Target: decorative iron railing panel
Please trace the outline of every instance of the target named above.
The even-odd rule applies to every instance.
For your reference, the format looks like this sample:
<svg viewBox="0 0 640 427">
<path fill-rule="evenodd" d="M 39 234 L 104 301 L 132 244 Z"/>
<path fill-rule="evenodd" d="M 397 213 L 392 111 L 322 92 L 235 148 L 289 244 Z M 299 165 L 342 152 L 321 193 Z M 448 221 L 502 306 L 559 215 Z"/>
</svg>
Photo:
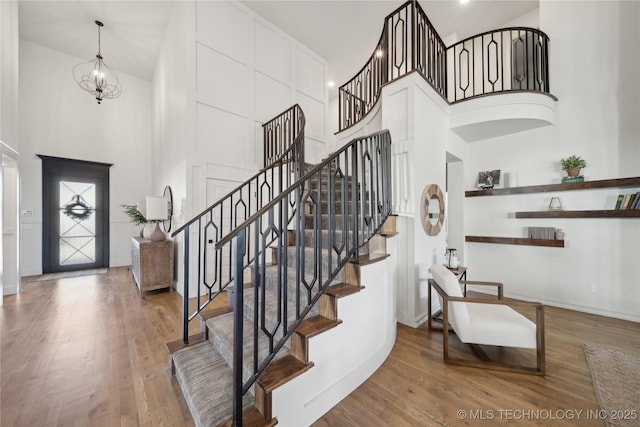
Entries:
<svg viewBox="0 0 640 427">
<path fill-rule="evenodd" d="M 300 107 L 297 103 L 289 109 L 282 113 L 263 125 L 264 145 L 264 168 L 268 168 L 277 162 L 284 161 L 297 161 L 304 165 L 304 150 L 299 148 L 300 144 L 298 144 L 300 132 L 304 127 L 305 118 Z"/>
<path fill-rule="evenodd" d="M 539 30 L 519 27 L 502 29 L 481 34 L 467 39 L 455 44 L 447 49 L 447 60 L 450 65 L 447 75 L 452 77 L 448 82 L 449 103 L 454 103 L 484 95 L 510 91 L 528 91 L 549 93 L 548 62 L 548 37 Z"/>
<path fill-rule="evenodd" d="M 234 279 L 234 425 L 242 425 L 242 396 L 248 392 L 261 373 L 276 355 L 348 261 L 357 256 L 360 248 L 377 232 L 391 212 L 391 139 L 388 130 L 354 140 L 314 168 L 216 244 L 216 250 L 226 252 L 234 249 L 235 268 L 231 275 Z M 249 290 L 242 290 L 246 272 L 252 272 L 253 287 Z M 252 299 L 253 313 L 243 313 L 246 298 Z M 248 362 L 242 352 L 250 341 L 253 348 Z M 275 251 L 278 262 L 272 263 L 269 250 Z M 321 231 L 325 219 L 329 224 L 326 234 Z M 253 322 L 246 322 L 247 315 L 253 318 Z M 266 311 L 270 310 L 270 320 L 267 319 Z M 305 230 L 311 235 L 305 239 Z M 248 264 L 239 261 L 249 260 Z"/>
<path fill-rule="evenodd" d="M 255 175 L 202 212 L 173 233 L 172 238 L 182 236 L 184 249 L 183 268 L 184 291 L 183 296 L 183 341 L 188 343 L 188 324 L 192 320 L 234 280 L 233 273 L 236 260 L 231 247 L 216 248 L 216 244 L 227 234 L 270 203 L 272 199 L 286 189 L 299 178 L 304 167 L 304 131 L 305 117 L 299 105 L 295 105 L 264 125 L 265 146 L 274 147 L 269 156 L 267 167 Z M 255 242 L 249 237 L 245 251 L 247 259 L 241 260 L 245 265 L 250 262 Z M 188 304 L 190 299 L 195 301 L 195 308 L 190 310 Z M 191 283 L 195 284 L 195 295 L 190 295 Z"/>
<path fill-rule="evenodd" d="M 450 104 L 480 96 L 510 91 L 524 91 L 544 93 L 550 96 L 548 69 L 548 37 L 541 31 L 529 28 L 506 28 L 485 33 L 466 39 L 447 48 L 417 1 L 410 0 L 386 17 L 381 37 L 367 63 L 353 78 L 339 88 L 339 131 L 345 130 L 362 120 L 378 101 L 383 86 L 414 71 L 418 71 L 440 96 Z"/>
<path fill-rule="evenodd" d="M 416 68 L 433 88 L 438 93 L 445 98 L 447 97 L 447 88 L 446 84 L 447 70 L 447 48 L 424 12 L 416 2 L 416 48 L 414 52 Z"/>
</svg>

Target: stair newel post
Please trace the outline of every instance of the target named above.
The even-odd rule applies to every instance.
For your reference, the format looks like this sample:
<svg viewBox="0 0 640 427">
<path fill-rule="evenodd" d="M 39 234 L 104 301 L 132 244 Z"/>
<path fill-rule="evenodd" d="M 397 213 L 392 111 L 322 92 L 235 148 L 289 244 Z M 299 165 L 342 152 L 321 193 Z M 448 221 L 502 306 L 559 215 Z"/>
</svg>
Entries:
<svg viewBox="0 0 640 427">
<path fill-rule="evenodd" d="M 233 426 L 242 426 L 242 415 L 243 379 L 242 375 L 243 365 L 243 292 L 244 274 L 243 263 L 245 252 L 246 229 L 242 228 L 239 232 L 235 239 L 234 291 L 234 311 L 233 309 L 234 325 L 233 356 Z"/>
<path fill-rule="evenodd" d="M 189 296 L 189 235 L 190 231 L 188 225 L 183 231 L 184 238 L 183 239 L 183 343 L 188 344 L 189 306 L 188 307 Z"/>
</svg>

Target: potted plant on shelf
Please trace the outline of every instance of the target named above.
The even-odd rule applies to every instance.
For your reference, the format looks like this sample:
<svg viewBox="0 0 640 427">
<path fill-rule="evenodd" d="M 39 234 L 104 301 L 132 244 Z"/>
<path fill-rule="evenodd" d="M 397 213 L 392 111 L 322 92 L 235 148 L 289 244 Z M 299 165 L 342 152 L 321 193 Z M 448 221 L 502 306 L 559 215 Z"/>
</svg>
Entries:
<svg viewBox="0 0 640 427">
<path fill-rule="evenodd" d="M 579 156 L 573 155 L 565 159 L 561 159 L 562 169 L 567 171 L 567 175 L 570 177 L 576 177 L 580 176 L 580 169 L 587 167 L 587 162 Z"/>
</svg>

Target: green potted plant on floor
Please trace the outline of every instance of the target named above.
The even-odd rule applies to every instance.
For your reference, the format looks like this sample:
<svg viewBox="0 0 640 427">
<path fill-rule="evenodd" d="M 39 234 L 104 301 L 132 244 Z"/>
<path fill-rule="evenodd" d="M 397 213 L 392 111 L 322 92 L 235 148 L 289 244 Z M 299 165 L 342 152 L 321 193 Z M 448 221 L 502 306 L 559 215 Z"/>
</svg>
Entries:
<svg viewBox="0 0 640 427">
<path fill-rule="evenodd" d="M 563 170 L 567 171 L 567 175 L 570 177 L 576 177 L 580 175 L 580 169 L 587 167 L 587 162 L 579 156 L 573 155 L 565 159 L 561 159 L 561 164 Z"/>
</svg>

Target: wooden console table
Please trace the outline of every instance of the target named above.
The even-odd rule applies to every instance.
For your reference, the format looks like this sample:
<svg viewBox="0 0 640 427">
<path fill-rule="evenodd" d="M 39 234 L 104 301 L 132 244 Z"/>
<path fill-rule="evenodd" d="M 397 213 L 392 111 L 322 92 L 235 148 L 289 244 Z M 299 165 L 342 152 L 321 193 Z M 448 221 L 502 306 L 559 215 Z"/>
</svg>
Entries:
<svg viewBox="0 0 640 427">
<path fill-rule="evenodd" d="M 137 237 L 132 237 L 132 273 L 141 296 L 147 291 L 168 288 L 171 290 L 173 286 L 173 243 L 170 239 L 160 242 L 153 242 L 148 239 Z"/>
</svg>

